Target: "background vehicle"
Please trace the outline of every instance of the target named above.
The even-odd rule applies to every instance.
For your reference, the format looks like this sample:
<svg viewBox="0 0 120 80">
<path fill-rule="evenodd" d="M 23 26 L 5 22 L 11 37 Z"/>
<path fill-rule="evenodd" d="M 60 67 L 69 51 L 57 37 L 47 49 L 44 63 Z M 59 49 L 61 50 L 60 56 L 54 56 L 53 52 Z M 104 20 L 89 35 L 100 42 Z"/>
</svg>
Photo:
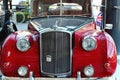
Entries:
<svg viewBox="0 0 120 80">
<path fill-rule="evenodd" d="M 98 1 L 94 0 L 92 1 L 97 3 L 92 4 L 91 0 L 73 0 L 68 1 L 64 0 L 59 2 L 59 1 L 54 0 L 50 2 L 49 3 L 42 0 L 39 0 L 40 4 L 41 12 L 45 12 L 48 14 L 42 14 L 38 17 L 37 17 L 30 19 L 28 26 L 28 31 L 18 31 L 13 33 L 7 37 L 2 46 L 1 57 L 0 55 L 1 60 L 1 62 L 0 60 L 1 65 L 0 67 L 3 74 L 8 80 L 13 79 L 20 79 L 15 77 L 21 77 L 25 78 L 28 77 L 32 80 L 34 80 L 34 77 L 40 79 L 45 79 L 50 78 L 48 79 L 58 80 L 62 79 L 64 80 L 71 79 L 71 80 L 78 79 L 76 80 L 85 79 L 109 79 L 114 73 L 116 69 L 117 61 L 117 53 L 116 48 L 114 42 L 112 38 L 109 34 L 105 32 L 105 14 L 99 15 L 97 14 L 101 13 L 100 8 L 101 4 L 105 5 L 106 1 L 102 0 L 98 3 Z M 77 11 L 81 11 L 81 15 L 71 14 L 71 10 L 67 9 L 63 10 L 63 3 L 61 2 L 68 3 L 77 3 L 82 6 L 81 10 L 77 9 Z M 56 4 L 58 3 L 61 5 L 56 5 L 60 7 L 59 15 L 57 14 L 49 14 L 50 11 L 54 12 L 49 8 L 53 5 Z M 96 24 L 96 21 L 98 21 L 100 25 Z M 101 9 L 104 11 L 105 11 L 106 8 Z M 97 27 L 101 27 L 98 31 Z M 56 7 L 55 5 L 54 8 Z M 65 15 L 64 13 L 65 10 Z"/>
<path fill-rule="evenodd" d="M 65 14 L 67 15 L 69 11 L 69 14 L 77 15 L 83 14 L 82 13 L 82 6 L 78 5 L 80 4 L 72 3 L 65 3 L 59 4 L 61 3 L 58 3 L 50 5 L 48 11 L 52 13 L 50 14 L 54 14 L 55 16 L 55 14 L 60 15 L 60 7 L 62 4 L 62 12 L 63 10 L 62 14 L 66 15 Z M 77 14 L 75 14 L 75 13 L 76 13 Z"/>
</svg>

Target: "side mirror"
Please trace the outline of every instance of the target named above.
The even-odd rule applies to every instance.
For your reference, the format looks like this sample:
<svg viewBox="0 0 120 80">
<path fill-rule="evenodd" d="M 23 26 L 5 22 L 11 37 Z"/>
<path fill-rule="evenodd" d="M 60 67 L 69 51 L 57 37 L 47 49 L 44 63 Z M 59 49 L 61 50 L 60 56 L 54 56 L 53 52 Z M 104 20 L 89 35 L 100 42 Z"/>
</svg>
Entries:
<svg viewBox="0 0 120 80">
<path fill-rule="evenodd" d="M 105 29 L 112 29 L 113 28 L 113 24 L 106 24 Z"/>
</svg>

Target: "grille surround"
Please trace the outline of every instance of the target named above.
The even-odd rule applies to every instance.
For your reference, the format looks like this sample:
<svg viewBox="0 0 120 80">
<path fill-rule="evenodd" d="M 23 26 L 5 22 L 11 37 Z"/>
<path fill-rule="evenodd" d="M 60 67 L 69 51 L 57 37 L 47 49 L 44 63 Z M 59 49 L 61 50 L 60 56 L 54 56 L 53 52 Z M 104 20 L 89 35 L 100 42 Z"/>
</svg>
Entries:
<svg viewBox="0 0 120 80">
<path fill-rule="evenodd" d="M 66 77 L 71 75 L 71 71 L 72 57 L 72 33 L 67 31 L 55 30 L 51 30 L 47 29 L 49 30 L 45 30 L 40 33 L 40 60 L 41 72 L 43 76 L 54 77 Z M 52 42 L 52 44 L 50 42 L 48 39 L 48 43 L 45 44 L 46 45 L 49 44 L 49 48 L 51 48 L 51 49 L 47 49 L 49 50 L 44 49 L 45 46 L 43 46 L 44 44 L 43 45 L 44 40 L 46 42 L 43 38 L 46 34 L 46 36 L 51 36 L 47 38 L 55 41 Z M 59 45 L 63 47 L 63 44 L 66 45 L 65 43 L 67 42 L 68 46 L 64 46 L 64 48 L 61 48 L 57 45 Z M 47 68 L 49 67 L 48 71 L 44 70 L 47 69 L 43 67 L 47 67 Z M 61 50 L 58 50 L 58 48 L 56 48 L 56 46 L 60 48 Z M 65 39 L 61 39 L 63 36 L 63 38 L 68 37 Z M 60 67 L 59 67 L 60 65 L 61 62 L 63 64 L 61 64 L 62 66 Z M 53 48 L 50 47 L 50 45 L 54 46 L 53 47 Z M 54 69 L 53 73 L 51 70 L 52 68 L 52 70 Z M 63 42 L 61 41 L 60 40 L 60 39 L 64 41 Z M 67 49 L 67 51 L 64 50 Z M 63 56 L 67 55 L 66 56 L 66 57 Z M 53 65 L 54 64 L 56 65 L 53 66 Z M 64 66 L 63 66 L 64 64 L 66 65 Z M 67 64 L 67 67 L 64 67 L 66 66 Z M 61 54 L 59 53 L 62 52 Z M 50 67 L 52 66 L 53 68 Z M 52 65 L 52 63 L 53 61 L 53 63 Z M 67 39 L 68 38 L 70 39 Z M 46 51 L 46 54 L 45 52 Z M 53 55 L 54 54 L 56 55 Z M 61 61 L 58 61 L 59 60 Z M 61 69 L 58 69 L 59 68 Z M 66 69 L 63 69 L 64 68 Z"/>
</svg>

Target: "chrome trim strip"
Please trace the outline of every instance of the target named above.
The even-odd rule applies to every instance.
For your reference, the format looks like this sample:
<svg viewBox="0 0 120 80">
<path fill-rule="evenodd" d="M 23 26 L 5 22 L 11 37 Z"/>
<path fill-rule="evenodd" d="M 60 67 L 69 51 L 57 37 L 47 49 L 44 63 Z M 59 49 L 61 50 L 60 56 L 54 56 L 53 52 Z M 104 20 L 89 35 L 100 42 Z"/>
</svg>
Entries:
<svg viewBox="0 0 120 80">
<path fill-rule="evenodd" d="M 35 80 L 34 77 L 34 73 L 31 71 L 30 70 L 29 76 L 29 80 Z"/>
<path fill-rule="evenodd" d="M 81 80 L 81 72 L 79 70 L 77 73 L 77 79 L 75 80 Z"/>
<path fill-rule="evenodd" d="M 78 78 L 51 78 L 43 77 L 45 78 L 41 77 L 39 78 L 33 78 L 36 80 L 76 80 Z M 17 77 L 9 77 L 5 76 L 3 77 L 4 76 L 0 77 L 0 80 L 29 80 L 29 78 L 25 78 Z M 94 77 L 96 78 L 81 78 L 81 80 L 98 80 L 96 79 L 105 80 L 115 80 L 117 78 L 113 77 L 106 77 L 100 78 Z"/>
</svg>

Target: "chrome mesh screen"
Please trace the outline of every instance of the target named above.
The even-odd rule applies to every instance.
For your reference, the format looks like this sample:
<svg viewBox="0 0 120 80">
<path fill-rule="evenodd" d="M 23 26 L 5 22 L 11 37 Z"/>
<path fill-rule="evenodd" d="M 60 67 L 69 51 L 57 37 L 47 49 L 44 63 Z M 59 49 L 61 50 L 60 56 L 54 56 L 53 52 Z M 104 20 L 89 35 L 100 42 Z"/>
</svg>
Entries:
<svg viewBox="0 0 120 80">
<path fill-rule="evenodd" d="M 41 67 L 43 68 L 41 68 L 43 73 L 51 74 L 55 75 L 54 74 L 66 73 L 70 72 L 71 68 L 70 70 L 71 65 L 70 67 L 70 60 L 71 62 L 70 58 L 71 54 L 70 56 L 70 34 L 65 32 L 52 31 L 54 32 L 50 32 L 42 33 L 41 36 L 41 62 L 42 60 L 41 65 L 42 63 Z"/>
</svg>

